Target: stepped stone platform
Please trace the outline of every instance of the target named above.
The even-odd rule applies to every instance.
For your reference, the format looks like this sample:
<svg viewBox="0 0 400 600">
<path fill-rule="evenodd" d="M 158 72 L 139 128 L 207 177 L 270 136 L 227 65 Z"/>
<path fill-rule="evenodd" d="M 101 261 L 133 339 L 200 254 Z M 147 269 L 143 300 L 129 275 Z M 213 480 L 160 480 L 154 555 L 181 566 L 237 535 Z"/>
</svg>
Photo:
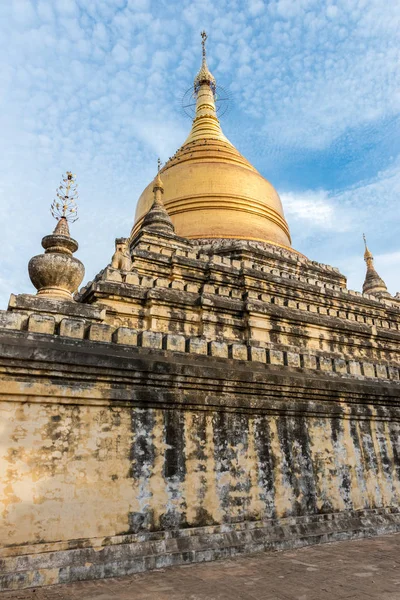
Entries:
<svg viewBox="0 0 400 600">
<path fill-rule="evenodd" d="M 0 593 L 0 600 L 234 600 L 398 600 L 400 596 L 400 534 L 391 535 L 305 547 L 294 550 L 279 552 L 268 552 L 226 559 L 212 563 L 178 566 L 149 573 L 141 573 L 119 578 L 74 583 L 20 591 Z"/>
</svg>

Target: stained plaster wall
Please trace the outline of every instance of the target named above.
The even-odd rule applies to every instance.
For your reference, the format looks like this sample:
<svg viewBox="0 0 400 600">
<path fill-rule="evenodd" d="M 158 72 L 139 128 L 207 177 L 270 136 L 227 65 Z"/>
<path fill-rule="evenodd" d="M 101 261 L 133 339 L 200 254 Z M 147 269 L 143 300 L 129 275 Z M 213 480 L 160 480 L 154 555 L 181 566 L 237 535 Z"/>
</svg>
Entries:
<svg viewBox="0 0 400 600">
<path fill-rule="evenodd" d="M 96 539 L 148 530 L 190 527 L 305 514 L 398 505 L 400 496 L 399 473 L 399 423 L 377 421 L 279 416 L 253 416 L 237 413 L 88 406 L 12 402 L 1 404 L 1 507 L 0 538 L 5 546 L 71 541 L 89 537 L 96 546 Z"/>
<path fill-rule="evenodd" d="M 12 332 L 1 348 L 0 413 L 0 538 L 2 545 L 0 557 L 87 546 L 101 548 L 116 536 L 258 520 L 381 507 L 397 507 L 400 495 L 399 393 L 396 385 L 348 381 L 341 378 L 306 377 L 300 368 L 282 375 L 282 369 L 201 356 L 185 356 L 153 350 L 112 349 L 110 344 L 81 341 L 65 344 L 18 332 L 17 339 Z M 46 573 L 45 583 L 58 582 L 58 576 Z"/>
</svg>

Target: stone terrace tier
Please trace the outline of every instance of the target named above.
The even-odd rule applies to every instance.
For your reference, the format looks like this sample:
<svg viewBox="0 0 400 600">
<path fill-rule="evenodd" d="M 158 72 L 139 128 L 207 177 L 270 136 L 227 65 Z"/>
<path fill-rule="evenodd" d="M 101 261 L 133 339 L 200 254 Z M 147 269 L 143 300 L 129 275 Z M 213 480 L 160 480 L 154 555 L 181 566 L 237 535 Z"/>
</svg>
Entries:
<svg viewBox="0 0 400 600">
<path fill-rule="evenodd" d="M 400 302 L 395 299 L 382 299 L 348 290 L 345 278 L 335 268 L 310 261 L 298 253 L 286 249 L 249 242 L 229 241 L 207 243 L 196 245 L 176 236 L 141 231 L 132 245 L 132 271 L 126 272 L 107 268 L 83 289 L 77 298 L 79 302 L 105 308 L 104 323 L 114 328 L 125 327 L 141 332 L 150 331 L 165 334 L 178 334 L 187 338 L 197 337 L 207 342 L 237 344 L 296 353 L 302 355 L 328 353 L 329 359 L 393 364 L 398 365 L 398 351 L 400 339 Z"/>
<path fill-rule="evenodd" d="M 107 267 L 82 289 L 76 298 L 77 303 L 44 300 L 30 296 L 12 296 L 8 312 L 0 313 L 1 327 L 73 338 L 229 358 L 254 361 L 284 367 L 317 370 L 346 377 L 360 377 L 399 380 L 400 302 L 395 299 L 382 299 L 347 290 L 345 278 L 337 269 L 311 261 L 291 250 L 253 242 L 229 241 L 194 243 L 174 235 L 141 230 L 131 246 L 132 268 L 129 272 Z"/>
</svg>

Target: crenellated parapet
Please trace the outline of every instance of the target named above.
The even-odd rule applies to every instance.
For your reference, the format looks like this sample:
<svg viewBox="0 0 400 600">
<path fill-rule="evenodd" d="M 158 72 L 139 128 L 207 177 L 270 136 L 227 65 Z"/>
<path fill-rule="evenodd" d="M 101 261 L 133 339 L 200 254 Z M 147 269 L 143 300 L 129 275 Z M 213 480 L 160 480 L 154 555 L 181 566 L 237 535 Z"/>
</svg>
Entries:
<svg viewBox="0 0 400 600">
<path fill-rule="evenodd" d="M 275 367 L 317 372 L 322 376 L 333 376 L 374 379 L 399 382 L 400 361 L 386 362 L 375 362 L 361 356 L 345 359 L 340 353 L 305 350 L 294 346 L 275 343 L 244 343 L 223 341 L 219 339 L 211 340 L 204 337 L 183 335 L 178 333 L 165 333 L 149 330 L 139 330 L 127 327 L 117 327 L 104 322 L 104 311 L 86 310 L 70 315 L 55 314 L 32 311 L 32 307 L 23 304 L 23 299 L 17 299 L 20 310 L 12 312 L 0 311 L 0 330 L 21 332 L 28 336 L 32 334 L 41 334 L 63 340 L 80 340 L 84 351 L 86 343 L 96 343 L 125 346 L 127 351 L 134 348 L 140 351 L 150 349 L 161 352 L 165 355 L 179 353 L 191 354 L 206 357 L 250 362 Z"/>
</svg>

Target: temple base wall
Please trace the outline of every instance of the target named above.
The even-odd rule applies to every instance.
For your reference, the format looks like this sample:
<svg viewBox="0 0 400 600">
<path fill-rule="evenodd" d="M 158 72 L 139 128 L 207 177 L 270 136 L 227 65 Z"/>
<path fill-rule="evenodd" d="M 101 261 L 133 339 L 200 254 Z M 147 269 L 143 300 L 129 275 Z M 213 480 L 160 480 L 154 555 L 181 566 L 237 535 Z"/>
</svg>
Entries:
<svg viewBox="0 0 400 600">
<path fill-rule="evenodd" d="M 289 547 L 400 530 L 399 498 L 400 494 L 400 388 L 397 382 L 375 382 L 362 377 L 352 379 L 333 374 L 230 359 L 83 340 L 67 340 L 30 332 L 12 331 L 2 333 L 0 347 L 0 510 L 0 557 L 2 590 L 127 574 L 173 564 L 217 559 L 243 552 Z"/>
</svg>

